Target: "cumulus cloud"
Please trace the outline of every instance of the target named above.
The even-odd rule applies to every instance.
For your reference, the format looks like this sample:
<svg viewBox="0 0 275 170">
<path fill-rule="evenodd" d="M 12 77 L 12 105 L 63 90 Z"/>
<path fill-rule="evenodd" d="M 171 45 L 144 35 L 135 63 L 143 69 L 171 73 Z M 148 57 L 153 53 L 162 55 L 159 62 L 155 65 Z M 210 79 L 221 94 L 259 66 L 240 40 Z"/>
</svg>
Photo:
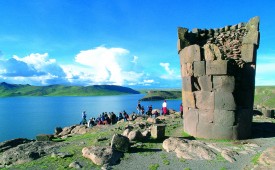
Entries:
<svg viewBox="0 0 275 170">
<path fill-rule="evenodd" d="M 164 68 L 165 72 L 163 74 L 162 73 L 160 77 L 161 79 L 170 80 L 179 80 L 180 78 L 180 74 L 179 72 L 175 72 L 175 70 L 170 68 L 170 63 L 160 63 L 160 66 Z"/>
<path fill-rule="evenodd" d="M 47 53 L 43 54 L 35 53 L 37 54 L 31 54 L 28 56 L 21 58 L 17 56 L 13 56 L 13 57 L 7 60 L 0 60 L 0 81 L 8 81 L 12 83 L 16 83 L 40 85 L 55 84 L 63 84 L 67 81 L 63 78 L 66 76 L 62 68 L 58 65 L 54 59 L 48 59 L 48 55 Z"/>
<path fill-rule="evenodd" d="M 80 53 L 76 55 L 75 60 L 78 63 L 87 66 L 91 74 L 86 74 L 83 71 L 82 78 L 87 80 L 90 79 L 86 76 L 89 76 L 91 81 L 94 84 L 98 84 L 105 83 L 110 84 L 123 85 L 128 82 L 133 82 L 138 81 L 142 77 L 143 73 L 138 73 L 131 70 L 125 70 L 124 65 L 128 65 L 132 62 L 128 56 L 129 52 L 127 49 L 121 48 L 108 48 L 102 46 L 92 49 L 84 51 L 80 51 Z M 135 56 L 133 61 L 137 61 L 137 57 Z M 81 73 L 77 73 L 73 75 L 80 74 Z"/>
</svg>

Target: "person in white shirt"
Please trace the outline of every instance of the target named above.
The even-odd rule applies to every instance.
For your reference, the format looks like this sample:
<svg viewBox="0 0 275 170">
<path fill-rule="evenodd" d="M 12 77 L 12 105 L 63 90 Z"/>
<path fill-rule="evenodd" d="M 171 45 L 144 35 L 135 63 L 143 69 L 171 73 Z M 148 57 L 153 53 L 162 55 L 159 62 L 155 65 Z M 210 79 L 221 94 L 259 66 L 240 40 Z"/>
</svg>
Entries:
<svg viewBox="0 0 275 170">
<path fill-rule="evenodd" d="M 162 105 L 162 109 L 163 115 L 167 115 L 167 104 L 165 99 Z"/>
</svg>

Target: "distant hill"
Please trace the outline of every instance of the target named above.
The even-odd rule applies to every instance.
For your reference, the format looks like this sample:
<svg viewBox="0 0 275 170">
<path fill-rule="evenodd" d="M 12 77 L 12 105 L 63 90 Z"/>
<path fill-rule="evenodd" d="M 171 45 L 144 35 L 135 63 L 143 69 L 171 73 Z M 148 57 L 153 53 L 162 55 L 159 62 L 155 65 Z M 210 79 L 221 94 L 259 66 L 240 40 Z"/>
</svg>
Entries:
<svg viewBox="0 0 275 170">
<path fill-rule="evenodd" d="M 255 89 L 254 105 L 256 106 L 258 105 L 263 106 L 269 108 L 275 108 L 275 86 L 257 86 Z"/>
<path fill-rule="evenodd" d="M 142 101 L 152 101 L 156 100 L 173 99 L 178 99 L 182 98 L 182 95 L 181 90 L 149 90 L 145 92 L 147 94 L 141 99 L 139 100 Z"/>
<path fill-rule="evenodd" d="M 0 84 L 0 97 L 22 96 L 100 96 L 111 95 L 132 94 L 139 94 L 139 92 L 130 88 L 120 86 L 112 85 L 97 85 L 82 87 L 84 86 L 72 86 L 58 85 L 40 86 L 36 86 L 16 84 L 10 84 L 3 82 L 1 83 Z"/>
</svg>

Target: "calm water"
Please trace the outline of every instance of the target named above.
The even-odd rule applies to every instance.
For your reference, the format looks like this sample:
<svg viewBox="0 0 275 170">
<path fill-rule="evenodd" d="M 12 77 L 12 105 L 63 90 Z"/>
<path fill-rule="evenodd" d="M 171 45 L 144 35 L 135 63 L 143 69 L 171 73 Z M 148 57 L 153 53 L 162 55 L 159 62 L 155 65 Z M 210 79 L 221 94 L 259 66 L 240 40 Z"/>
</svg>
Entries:
<svg viewBox="0 0 275 170">
<path fill-rule="evenodd" d="M 78 124 L 81 120 L 81 113 L 85 110 L 88 118 L 92 117 L 96 117 L 103 112 L 113 112 L 118 115 L 119 112 L 124 110 L 128 113 L 136 112 L 137 101 L 144 96 L 142 94 L 135 95 L 109 96 L 83 97 L 16 97 L 0 98 L 0 142 L 11 139 L 21 137 L 34 139 L 37 134 L 50 134 L 54 133 L 54 129 L 59 126 L 62 127 Z M 156 108 L 160 109 L 163 101 L 153 101 L 149 102 L 141 102 L 147 111 L 147 106 L 152 105 L 154 109 Z M 167 100 L 168 108 L 172 108 L 178 111 L 181 100 Z"/>
</svg>

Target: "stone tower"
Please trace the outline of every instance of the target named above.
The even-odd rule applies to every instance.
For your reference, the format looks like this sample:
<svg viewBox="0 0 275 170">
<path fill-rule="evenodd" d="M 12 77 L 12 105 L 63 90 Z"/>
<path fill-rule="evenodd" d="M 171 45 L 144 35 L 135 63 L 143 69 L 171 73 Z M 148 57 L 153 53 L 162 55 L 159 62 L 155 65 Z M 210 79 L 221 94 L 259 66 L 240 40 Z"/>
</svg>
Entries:
<svg viewBox="0 0 275 170">
<path fill-rule="evenodd" d="M 193 29 L 192 32 L 185 28 L 178 27 L 178 51 L 180 59 L 182 82 L 182 99 L 184 110 L 184 131 L 193 136 L 202 138 L 217 139 L 243 139 L 248 138 L 251 134 L 251 129 L 255 83 L 256 53 L 259 46 L 259 17 L 254 17 L 247 23 L 242 23 L 217 29 Z"/>
</svg>

